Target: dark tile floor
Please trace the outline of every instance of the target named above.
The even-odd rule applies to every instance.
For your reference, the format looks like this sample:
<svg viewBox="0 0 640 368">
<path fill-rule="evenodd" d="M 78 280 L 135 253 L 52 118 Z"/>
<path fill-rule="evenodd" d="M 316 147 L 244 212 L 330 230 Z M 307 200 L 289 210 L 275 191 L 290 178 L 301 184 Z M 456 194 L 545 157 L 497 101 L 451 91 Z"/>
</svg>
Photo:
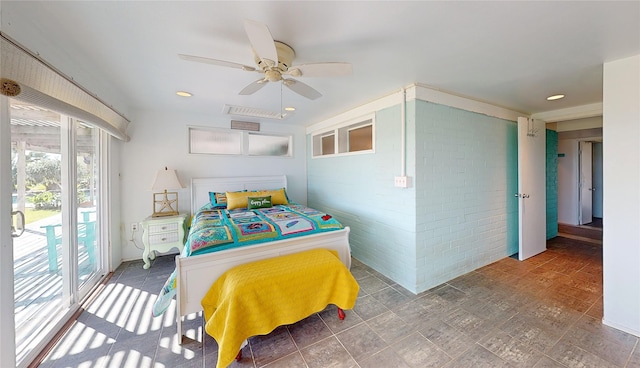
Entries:
<svg viewBox="0 0 640 368">
<path fill-rule="evenodd" d="M 252 337 L 243 351 L 243 359 L 232 367 L 570 367 L 640 367 L 640 349 L 638 338 L 601 324 L 602 312 L 602 249 L 600 245 L 558 236 L 548 242 L 548 251 L 523 262 L 506 258 L 418 295 L 414 295 L 355 259 L 351 270 L 361 286 L 359 299 L 344 321 L 340 321 L 333 306 L 293 325 L 279 327 L 268 335 Z M 213 339 L 205 335 L 203 344 L 201 315 L 191 315 L 185 323 L 188 339 L 181 347 L 178 343 L 173 305 L 162 317 L 152 318 L 150 311 L 158 291 L 173 267 L 172 257 L 158 257 L 150 270 L 142 270 L 142 262 L 128 262 L 119 267 L 109 282 L 42 363 L 42 367 L 216 367 L 217 345 Z"/>
</svg>

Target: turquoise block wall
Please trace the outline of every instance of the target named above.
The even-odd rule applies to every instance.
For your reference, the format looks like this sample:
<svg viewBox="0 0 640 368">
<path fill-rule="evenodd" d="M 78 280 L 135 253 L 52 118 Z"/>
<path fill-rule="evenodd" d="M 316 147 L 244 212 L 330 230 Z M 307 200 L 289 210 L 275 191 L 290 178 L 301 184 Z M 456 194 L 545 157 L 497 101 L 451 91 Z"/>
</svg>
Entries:
<svg viewBox="0 0 640 368">
<path fill-rule="evenodd" d="M 417 263 L 417 290 L 425 290 L 500 259 L 507 255 L 508 232 L 513 208 L 512 200 L 514 191 L 512 187 L 514 168 L 512 159 L 514 132 L 514 122 L 451 107 L 418 100 L 416 104 L 416 211 L 417 239 L 416 247 Z"/>
<path fill-rule="evenodd" d="M 375 113 L 375 153 L 347 155 L 336 157 L 311 158 L 311 135 L 307 136 L 307 160 L 308 186 L 307 201 L 310 206 L 332 214 L 345 225 L 351 227 L 350 240 L 352 255 L 411 291 L 416 292 L 416 247 L 415 184 L 408 188 L 398 188 L 394 186 L 394 177 L 400 175 L 401 166 L 400 104 Z M 415 143 L 413 103 L 407 103 L 407 137 L 411 137 L 407 143 L 407 175 L 415 178 Z"/>
<path fill-rule="evenodd" d="M 311 134 L 307 136 L 308 205 L 332 214 L 351 229 L 350 238 L 352 255 L 409 290 L 418 293 L 500 259 L 518 252 L 518 200 L 514 195 L 517 191 L 517 126 L 515 122 L 415 99 L 406 104 L 406 173 L 410 178 L 410 188 L 396 188 L 392 179 L 400 174 L 401 152 L 400 105 L 375 112 L 375 153 L 312 158 Z M 557 134 L 547 132 L 547 185 L 548 229 L 557 224 L 557 164 Z"/>
<path fill-rule="evenodd" d="M 558 133 L 555 131 L 546 129 L 546 197 L 547 201 L 546 214 L 546 219 L 547 229 L 546 236 L 548 240 L 558 235 Z"/>
</svg>

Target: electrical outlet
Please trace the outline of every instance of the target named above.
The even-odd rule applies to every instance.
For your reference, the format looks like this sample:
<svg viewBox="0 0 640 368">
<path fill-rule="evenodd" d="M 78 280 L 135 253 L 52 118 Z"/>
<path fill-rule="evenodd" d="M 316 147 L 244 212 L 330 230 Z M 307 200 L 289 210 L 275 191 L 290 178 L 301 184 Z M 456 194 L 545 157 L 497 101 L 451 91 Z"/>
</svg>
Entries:
<svg viewBox="0 0 640 368">
<path fill-rule="evenodd" d="M 396 178 L 395 176 L 394 184 L 396 187 L 407 188 L 409 185 L 409 181 L 407 176 L 397 176 Z"/>
<path fill-rule="evenodd" d="M 131 231 L 134 232 L 138 231 L 138 223 L 134 223 L 136 222 L 132 223 L 131 224 Z"/>
</svg>

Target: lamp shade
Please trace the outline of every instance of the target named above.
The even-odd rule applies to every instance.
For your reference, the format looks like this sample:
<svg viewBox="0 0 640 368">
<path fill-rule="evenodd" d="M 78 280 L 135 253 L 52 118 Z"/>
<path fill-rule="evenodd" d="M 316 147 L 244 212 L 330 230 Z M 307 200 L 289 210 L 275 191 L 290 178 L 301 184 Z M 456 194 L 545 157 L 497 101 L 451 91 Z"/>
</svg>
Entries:
<svg viewBox="0 0 640 368">
<path fill-rule="evenodd" d="M 158 170 L 151 190 L 158 190 L 162 191 L 167 190 L 172 190 L 184 188 L 184 187 L 180 182 L 178 178 L 175 170 L 168 170 L 165 166 L 165 169 Z"/>
</svg>

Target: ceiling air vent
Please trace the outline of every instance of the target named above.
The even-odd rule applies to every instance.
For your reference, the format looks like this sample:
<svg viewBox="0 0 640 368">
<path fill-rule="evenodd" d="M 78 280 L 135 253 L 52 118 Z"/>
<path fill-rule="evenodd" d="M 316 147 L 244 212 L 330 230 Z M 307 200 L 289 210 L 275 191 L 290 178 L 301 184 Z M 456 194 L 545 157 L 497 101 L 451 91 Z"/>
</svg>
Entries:
<svg viewBox="0 0 640 368">
<path fill-rule="evenodd" d="M 223 113 L 230 115 L 239 116 L 259 118 L 274 119 L 281 120 L 286 118 L 292 114 L 290 113 L 283 113 L 275 112 L 267 110 L 255 108 L 230 105 L 224 105 Z"/>
<path fill-rule="evenodd" d="M 231 129 L 243 130 L 252 131 L 260 131 L 260 123 L 252 122 L 248 122 L 235 120 L 231 120 Z"/>
</svg>

